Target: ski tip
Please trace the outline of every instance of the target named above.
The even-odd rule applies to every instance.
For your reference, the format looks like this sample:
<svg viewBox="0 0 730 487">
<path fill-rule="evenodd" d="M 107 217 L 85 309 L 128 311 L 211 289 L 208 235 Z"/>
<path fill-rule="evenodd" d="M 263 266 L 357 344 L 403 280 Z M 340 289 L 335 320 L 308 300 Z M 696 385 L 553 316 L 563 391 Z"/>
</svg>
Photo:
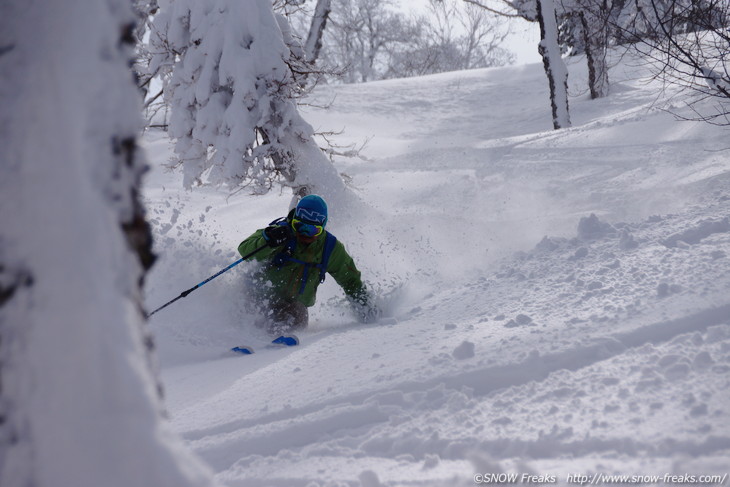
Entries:
<svg viewBox="0 0 730 487">
<path fill-rule="evenodd" d="M 270 342 L 275 345 L 294 346 L 299 345 L 300 342 L 298 337 L 295 335 L 281 335 Z"/>
<path fill-rule="evenodd" d="M 249 355 L 254 353 L 254 351 L 252 347 L 244 346 L 239 346 L 231 348 L 231 351 L 236 353 L 245 355 Z"/>
</svg>

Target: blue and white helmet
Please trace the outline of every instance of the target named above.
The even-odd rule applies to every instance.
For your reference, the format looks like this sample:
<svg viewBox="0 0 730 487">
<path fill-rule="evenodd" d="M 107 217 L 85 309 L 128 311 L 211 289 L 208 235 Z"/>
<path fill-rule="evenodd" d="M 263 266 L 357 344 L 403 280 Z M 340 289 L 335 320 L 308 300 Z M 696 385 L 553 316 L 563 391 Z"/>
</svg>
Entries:
<svg viewBox="0 0 730 487">
<path fill-rule="evenodd" d="M 323 198 L 317 195 L 307 195 L 300 200 L 297 205 L 294 214 L 294 218 L 307 223 L 324 226 L 326 225 L 328 218 L 328 210 L 327 205 Z"/>
</svg>

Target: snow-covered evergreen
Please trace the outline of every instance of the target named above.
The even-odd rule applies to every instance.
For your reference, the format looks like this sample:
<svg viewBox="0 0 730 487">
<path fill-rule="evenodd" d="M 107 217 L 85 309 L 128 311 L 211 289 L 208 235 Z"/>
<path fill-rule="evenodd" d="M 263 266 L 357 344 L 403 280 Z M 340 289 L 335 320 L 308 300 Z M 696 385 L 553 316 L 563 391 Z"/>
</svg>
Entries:
<svg viewBox="0 0 730 487">
<path fill-rule="evenodd" d="M 184 169 L 186 188 L 198 183 L 226 184 L 232 187 L 250 183 L 256 191 L 268 191 L 277 180 L 299 192 L 317 192 L 342 200 L 344 186 L 337 173 L 313 140 L 313 128 L 299 116 L 293 98 L 299 86 L 287 63 L 293 58 L 282 31 L 282 25 L 288 33 L 286 18 L 274 14 L 270 0 L 171 0 L 161 4 L 160 14 L 156 17 L 151 42 L 155 53 L 150 68 L 152 72 L 161 67 L 170 73 L 165 89 L 167 99 L 171 106 L 170 136 L 175 139 L 175 152 Z"/>
</svg>

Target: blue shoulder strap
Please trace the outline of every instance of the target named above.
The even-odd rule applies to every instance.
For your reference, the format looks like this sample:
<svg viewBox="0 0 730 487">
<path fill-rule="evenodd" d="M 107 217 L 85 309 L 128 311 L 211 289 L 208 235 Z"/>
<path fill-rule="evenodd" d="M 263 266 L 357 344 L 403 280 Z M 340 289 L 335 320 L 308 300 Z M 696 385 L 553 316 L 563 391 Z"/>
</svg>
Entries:
<svg viewBox="0 0 730 487">
<path fill-rule="evenodd" d="M 330 256 L 335 247 L 337 240 L 335 236 L 328 232 L 326 233 L 325 243 L 323 252 L 322 261 L 320 265 L 320 283 L 324 282 Z"/>
<path fill-rule="evenodd" d="M 277 225 L 282 226 L 288 225 L 288 222 L 286 217 L 281 217 L 273 221 L 269 224 L 269 226 L 273 226 Z"/>
</svg>

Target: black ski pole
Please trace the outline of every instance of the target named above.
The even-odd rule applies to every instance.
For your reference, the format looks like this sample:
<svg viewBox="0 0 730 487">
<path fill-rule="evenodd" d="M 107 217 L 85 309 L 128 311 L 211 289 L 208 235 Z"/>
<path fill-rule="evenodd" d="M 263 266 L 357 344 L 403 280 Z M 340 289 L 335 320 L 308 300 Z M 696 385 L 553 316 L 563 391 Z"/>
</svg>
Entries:
<svg viewBox="0 0 730 487">
<path fill-rule="evenodd" d="M 190 289 L 184 291 L 177 297 L 173 299 L 146 315 L 147 319 L 154 314 L 180 299 L 185 297 L 198 288 L 209 282 L 244 261 L 248 259 L 268 246 L 268 244 L 262 246 L 223 269 Z"/>
</svg>

